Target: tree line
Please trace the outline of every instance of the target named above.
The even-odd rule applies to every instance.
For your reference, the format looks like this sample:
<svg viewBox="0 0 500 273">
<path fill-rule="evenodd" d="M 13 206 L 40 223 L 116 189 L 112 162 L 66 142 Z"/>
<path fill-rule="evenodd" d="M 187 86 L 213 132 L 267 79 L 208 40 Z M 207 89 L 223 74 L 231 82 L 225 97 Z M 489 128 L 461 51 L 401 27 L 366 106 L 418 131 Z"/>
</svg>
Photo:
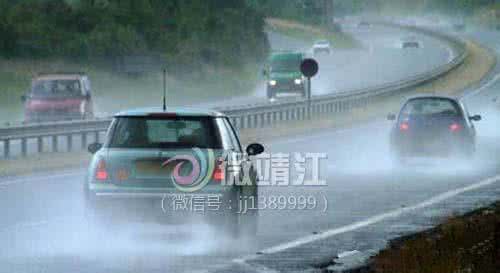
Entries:
<svg viewBox="0 0 500 273">
<path fill-rule="evenodd" d="M 0 0 L 0 55 L 6 58 L 34 58 L 61 57 L 81 61 L 91 61 L 97 58 L 107 58 L 111 59 L 122 56 L 147 54 L 152 52 L 161 54 L 179 69 L 195 69 L 204 64 L 216 67 L 239 67 L 248 62 L 258 62 L 266 56 L 269 47 L 264 30 L 264 15 L 248 4 L 246 0 L 121 0 Z"/>
</svg>

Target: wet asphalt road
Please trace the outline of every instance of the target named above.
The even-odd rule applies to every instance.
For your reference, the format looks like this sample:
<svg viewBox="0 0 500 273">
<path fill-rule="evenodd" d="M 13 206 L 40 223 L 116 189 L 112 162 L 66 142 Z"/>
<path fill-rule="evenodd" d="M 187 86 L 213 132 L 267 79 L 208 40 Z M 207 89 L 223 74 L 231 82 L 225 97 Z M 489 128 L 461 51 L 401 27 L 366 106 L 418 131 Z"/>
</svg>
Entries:
<svg viewBox="0 0 500 273">
<path fill-rule="evenodd" d="M 467 163 L 444 160 L 414 160 L 407 169 L 395 169 L 388 155 L 388 134 L 391 123 L 381 120 L 349 128 L 293 137 L 266 144 L 269 151 L 291 153 L 299 152 L 324 153 L 329 157 L 320 164 L 321 175 L 327 182 L 327 186 L 305 187 L 262 187 L 260 193 L 264 196 L 311 195 L 321 204 L 315 210 L 288 210 L 268 209 L 261 212 L 258 237 L 254 240 L 232 241 L 215 229 L 202 223 L 157 225 L 143 224 L 117 226 L 115 232 L 106 239 L 97 241 L 86 233 L 82 218 L 82 204 L 81 185 L 83 181 L 83 170 L 70 170 L 66 172 L 0 180 L 0 200 L 3 210 L 0 222 L 0 241 L 2 245 L 0 252 L 0 272 L 240 272 L 304 271 L 328 262 L 338 253 L 354 250 L 371 253 L 383 247 L 388 239 L 428 227 L 450 214 L 464 212 L 497 199 L 500 195 L 500 187 L 495 176 L 500 172 L 497 156 L 500 151 L 498 123 L 500 119 L 499 108 L 490 100 L 499 94 L 500 86 L 496 76 L 500 71 L 499 67 L 480 90 L 465 99 L 472 113 L 482 113 L 483 120 L 477 123 L 478 137 L 478 152 L 474 162 Z M 483 33 L 473 37 L 480 40 L 488 38 L 495 34 Z"/>
<path fill-rule="evenodd" d="M 453 53 L 447 45 L 438 40 L 424 35 L 411 33 L 398 28 L 375 26 L 363 28 L 347 27 L 343 30 L 351 35 L 361 43 L 361 47 L 357 49 L 343 50 L 334 48 L 331 55 L 319 54 L 313 57 L 319 62 L 319 72 L 312 82 L 313 95 L 321 95 L 339 92 L 344 92 L 402 80 L 415 75 L 426 72 L 446 63 L 453 57 Z M 212 107 L 219 107 L 260 103 L 267 102 L 264 78 L 254 92 L 248 96 L 238 96 L 197 104 L 195 106 Z M 268 36 L 273 50 L 289 50 L 306 52 L 311 56 L 311 48 L 314 41 L 307 43 L 276 33 L 271 32 Z M 409 36 L 413 36 L 421 42 L 422 48 L 418 49 L 400 49 L 400 40 Z M 284 99 L 302 99 L 299 97 L 293 98 L 288 97 Z"/>
</svg>

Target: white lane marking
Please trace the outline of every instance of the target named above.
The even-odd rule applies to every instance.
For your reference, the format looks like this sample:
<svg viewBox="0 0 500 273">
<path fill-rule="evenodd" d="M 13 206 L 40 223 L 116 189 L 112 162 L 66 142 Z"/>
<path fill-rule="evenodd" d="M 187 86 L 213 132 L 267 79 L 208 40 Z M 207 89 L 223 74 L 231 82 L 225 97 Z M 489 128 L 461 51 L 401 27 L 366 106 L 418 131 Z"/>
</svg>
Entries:
<svg viewBox="0 0 500 273">
<path fill-rule="evenodd" d="M 317 241 L 326 239 L 333 236 L 348 232 L 354 231 L 389 219 L 398 217 L 415 210 L 422 209 L 441 202 L 466 192 L 471 191 L 496 183 L 500 181 L 500 175 L 496 175 L 496 176 L 488 178 L 468 186 L 448 191 L 435 196 L 420 203 L 407 207 L 395 209 L 381 214 L 370 217 L 362 221 L 357 222 L 338 228 L 328 230 L 318 234 L 310 235 L 259 251 L 259 253 L 266 254 L 272 254 L 276 253 Z M 245 261 L 257 258 L 260 255 L 255 254 L 240 258 L 233 260 L 239 263 L 244 263 Z"/>
<path fill-rule="evenodd" d="M 352 250 L 354 251 L 346 251 L 341 253 L 336 256 L 339 258 L 343 258 L 359 254 L 361 252 L 357 250 Z"/>
<path fill-rule="evenodd" d="M 453 50 L 451 48 L 447 47 L 443 47 L 444 50 L 447 51 L 448 55 L 448 62 L 449 62 L 453 61 L 454 57 L 454 55 L 455 55 Z"/>
<path fill-rule="evenodd" d="M 28 183 L 37 181 L 41 180 L 45 180 L 56 179 L 80 175 L 83 173 L 81 172 L 71 172 L 73 173 L 68 173 L 58 174 L 43 176 L 35 176 L 23 178 L 16 178 L 11 180 L 1 181 L 0 183 L 0 187 L 8 186 L 17 184 Z"/>
<path fill-rule="evenodd" d="M 497 82 L 500 78 L 500 74 L 498 74 L 488 82 L 475 90 L 472 92 L 466 94 L 460 99 L 463 99 L 469 97 L 474 96 L 481 92 L 490 87 Z"/>
</svg>

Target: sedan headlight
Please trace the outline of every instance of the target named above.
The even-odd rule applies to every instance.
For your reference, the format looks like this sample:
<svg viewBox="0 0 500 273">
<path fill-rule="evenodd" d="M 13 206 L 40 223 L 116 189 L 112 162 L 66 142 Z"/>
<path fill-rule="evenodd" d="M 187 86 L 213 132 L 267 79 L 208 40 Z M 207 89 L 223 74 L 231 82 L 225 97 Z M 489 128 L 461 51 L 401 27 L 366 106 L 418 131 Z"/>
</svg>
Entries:
<svg viewBox="0 0 500 273">
<path fill-rule="evenodd" d="M 298 85 L 302 84 L 302 79 L 295 79 L 294 82 L 297 86 Z"/>
<path fill-rule="evenodd" d="M 275 86 L 277 83 L 277 81 L 275 80 L 270 80 L 269 83 L 270 86 Z"/>
</svg>

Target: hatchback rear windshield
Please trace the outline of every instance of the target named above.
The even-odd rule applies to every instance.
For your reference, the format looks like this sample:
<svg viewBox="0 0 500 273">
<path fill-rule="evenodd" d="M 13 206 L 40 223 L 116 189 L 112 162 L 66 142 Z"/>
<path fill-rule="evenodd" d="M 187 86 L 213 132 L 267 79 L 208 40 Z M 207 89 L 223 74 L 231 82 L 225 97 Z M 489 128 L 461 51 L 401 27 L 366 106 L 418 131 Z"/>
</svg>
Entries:
<svg viewBox="0 0 500 273">
<path fill-rule="evenodd" d="M 219 135 L 215 128 L 215 122 L 213 118 L 209 117 L 171 117 L 167 118 L 163 117 L 159 118 L 155 117 L 120 117 L 115 118 L 108 147 L 113 148 L 192 148 L 196 147 L 201 148 L 221 149 L 221 143 Z"/>
<path fill-rule="evenodd" d="M 295 55 L 297 56 L 283 57 L 279 57 L 272 60 L 271 65 L 271 71 L 274 72 L 282 72 L 299 71 L 302 59 L 300 55 Z"/>
<path fill-rule="evenodd" d="M 456 103 L 451 100 L 447 99 L 441 99 L 431 98 L 429 99 L 414 99 L 409 101 L 404 107 L 401 113 L 401 117 L 424 116 L 460 116 L 461 113 Z"/>
<path fill-rule="evenodd" d="M 79 80 L 36 80 L 33 84 L 31 95 L 34 97 L 77 97 L 82 95 L 81 88 Z"/>
</svg>

